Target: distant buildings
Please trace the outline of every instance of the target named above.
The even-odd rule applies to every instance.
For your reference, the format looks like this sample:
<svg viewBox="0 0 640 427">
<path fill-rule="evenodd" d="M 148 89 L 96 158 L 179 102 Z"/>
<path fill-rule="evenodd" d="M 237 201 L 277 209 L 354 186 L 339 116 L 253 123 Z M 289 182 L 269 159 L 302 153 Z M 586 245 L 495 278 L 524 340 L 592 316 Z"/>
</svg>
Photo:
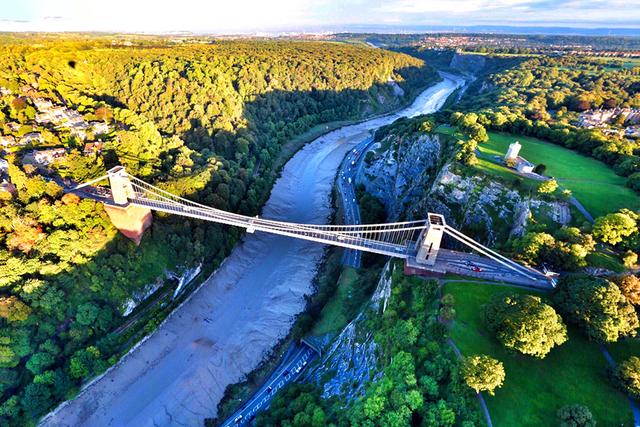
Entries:
<svg viewBox="0 0 640 427">
<path fill-rule="evenodd" d="M 534 166 L 535 165 L 518 155 L 522 146 L 518 141 L 513 142 L 515 143 L 510 144 L 506 154 L 504 158 L 504 162 L 508 165 L 516 169 L 520 173 L 533 173 Z"/>
<path fill-rule="evenodd" d="M 612 109 L 606 109 L 590 110 L 580 114 L 577 125 L 584 128 L 590 128 L 603 127 L 613 119 L 621 115 L 624 117 L 624 123 L 635 124 L 640 122 L 640 110 L 628 108 L 616 108 Z"/>
</svg>

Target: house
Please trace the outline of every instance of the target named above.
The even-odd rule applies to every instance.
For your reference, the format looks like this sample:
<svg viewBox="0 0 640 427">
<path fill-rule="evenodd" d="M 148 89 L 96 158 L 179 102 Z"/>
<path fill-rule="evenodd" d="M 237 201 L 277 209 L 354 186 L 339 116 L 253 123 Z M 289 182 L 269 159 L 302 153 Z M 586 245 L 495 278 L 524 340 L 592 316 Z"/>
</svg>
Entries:
<svg viewBox="0 0 640 427">
<path fill-rule="evenodd" d="M 0 173 L 6 172 L 8 169 L 9 165 L 8 161 L 0 157 Z"/>
<path fill-rule="evenodd" d="M 18 132 L 19 128 L 20 130 L 20 126 L 18 123 L 14 122 L 9 122 L 6 124 L 10 131 L 14 132 Z"/>
<path fill-rule="evenodd" d="M 12 136 L 0 136 L 0 147 L 7 148 L 11 147 L 15 145 L 16 145 L 16 141 L 14 137 Z"/>
<path fill-rule="evenodd" d="M 10 95 L 12 92 L 11 90 L 5 87 L 0 87 L 0 96 Z"/>
<path fill-rule="evenodd" d="M 534 164 L 533 164 L 522 157 L 518 156 L 516 159 L 516 167 L 515 165 L 516 170 L 520 173 L 526 174 L 533 173 L 534 168 Z"/>
<path fill-rule="evenodd" d="M 23 145 L 31 144 L 35 142 L 38 143 L 42 143 L 43 139 L 40 133 L 36 132 L 32 132 L 24 135 L 20 140 L 20 144 Z"/>
<path fill-rule="evenodd" d="M 33 158 L 36 163 L 42 165 L 47 165 L 51 163 L 57 159 L 64 157 L 66 154 L 66 150 L 63 148 L 53 148 L 55 149 L 39 150 L 33 152 Z"/>
<path fill-rule="evenodd" d="M 8 193 L 15 194 L 16 189 L 14 185 L 7 180 L 3 178 L 0 182 L 0 193 Z"/>
<path fill-rule="evenodd" d="M 104 145 L 104 143 L 99 141 L 99 142 L 85 144 L 83 151 L 83 154 L 88 156 L 89 155 L 95 155 L 100 154 Z"/>
<path fill-rule="evenodd" d="M 95 135 L 100 135 L 109 133 L 110 130 L 108 124 L 105 122 L 101 122 L 95 121 L 89 123 Z"/>
</svg>

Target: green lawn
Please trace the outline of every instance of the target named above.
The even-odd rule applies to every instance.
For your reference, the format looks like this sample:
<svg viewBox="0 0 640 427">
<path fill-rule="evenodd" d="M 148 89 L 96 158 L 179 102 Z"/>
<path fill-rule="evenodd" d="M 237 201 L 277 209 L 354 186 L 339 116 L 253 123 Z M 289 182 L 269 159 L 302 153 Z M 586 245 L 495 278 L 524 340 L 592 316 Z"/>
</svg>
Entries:
<svg viewBox="0 0 640 427">
<path fill-rule="evenodd" d="M 479 150 L 483 159 L 493 161 L 494 156 L 503 157 L 511 143 L 517 140 L 522 144 L 521 155 L 528 160 L 535 164 L 544 163 L 547 167 L 545 174 L 556 178 L 562 186 L 571 190 L 575 196 L 584 206 L 595 217 L 627 207 L 634 210 L 640 209 L 640 199 L 637 194 L 625 186 L 625 178 L 616 175 L 610 167 L 603 163 L 560 146 L 529 137 L 493 132 L 489 132 L 490 141 L 480 145 Z"/>
<path fill-rule="evenodd" d="M 619 363 L 627 359 L 632 356 L 640 357 L 640 338 L 631 338 L 620 341 L 616 343 L 609 344 L 606 346 L 616 362 Z"/>
<path fill-rule="evenodd" d="M 584 338 L 578 331 L 570 329 L 570 341 L 551 351 L 544 360 L 540 360 L 510 352 L 497 342 L 484 327 L 479 308 L 498 293 L 508 292 L 531 293 L 522 289 L 498 286 L 452 282 L 445 285 L 445 292 L 453 294 L 455 299 L 456 319 L 451 329 L 451 336 L 464 355 L 483 353 L 491 355 L 502 361 L 505 367 L 506 377 L 503 387 L 497 390 L 494 397 L 484 395 L 495 427 L 512 426 L 557 426 L 556 411 L 566 404 L 583 404 L 589 407 L 600 426 L 633 426 L 633 420 L 629 404 L 625 396 L 610 385 L 607 376 L 607 364 L 597 345 Z"/>
<path fill-rule="evenodd" d="M 345 267 L 340 276 L 338 283 L 338 288 L 334 297 L 326 304 L 321 313 L 321 316 L 314 326 L 312 332 L 313 335 L 323 335 L 327 333 L 334 333 L 339 331 L 346 326 L 351 319 L 347 317 L 343 306 L 345 301 L 351 297 L 353 288 L 359 277 L 357 270 L 350 267 Z"/>
</svg>

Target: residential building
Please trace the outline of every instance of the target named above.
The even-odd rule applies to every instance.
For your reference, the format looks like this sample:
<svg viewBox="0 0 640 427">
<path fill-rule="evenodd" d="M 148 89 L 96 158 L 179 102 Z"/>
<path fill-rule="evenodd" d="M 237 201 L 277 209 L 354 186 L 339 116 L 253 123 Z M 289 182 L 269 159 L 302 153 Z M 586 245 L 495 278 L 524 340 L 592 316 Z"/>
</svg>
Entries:
<svg viewBox="0 0 640 427">
<path fill-rule="evenodd" d="M 85 144 L 83 151 L 84 156 L 85 155 L 95 155 L 100 154 L 104 145 L 104 143 L 100 141 L 97 141 L 99 142 Z"/>
<path fill-rule="evenodd" d="M 516 170 L 520 173 L 528 174 L 529 173 L 533 173 L 534 168 L 534 164 L 533 164 L 522 157 L 519 155 L 516 159 L 516 167 L 515 165 Z"/>
<path fill-rule="evenodd" d="M 7 136 L 0 136 L 0 147 L 7 148 L 11 147 L 16 145 L 16 142 L 15 137 L 9 135 Z"/>
<path fill-rule="evenodd" d="M 55 149 L 39 150 L 33 152 L 33 158 L 36 163 L 42 165 L 47 165 L 51 163 L 57 159 L 64 157 L 66 154 L 66 150 L 63 148 L 53 148 Z"/>
<path fill-rule="evenodd" d="M 100 135 L 109 133 L 110 130 L 108 124 L 105 122 L 99 121 L 95 121 L 89 123 L 95 135 Z"/>
<path fill-rule="evenodd" d="M 20 144 L 22 145 L 26 145 L 30 143 L 41 143 L 44 141 L 40 133 L 36 132 L 32 132 L 24 135 L 20 140 Z"/>
</svg>

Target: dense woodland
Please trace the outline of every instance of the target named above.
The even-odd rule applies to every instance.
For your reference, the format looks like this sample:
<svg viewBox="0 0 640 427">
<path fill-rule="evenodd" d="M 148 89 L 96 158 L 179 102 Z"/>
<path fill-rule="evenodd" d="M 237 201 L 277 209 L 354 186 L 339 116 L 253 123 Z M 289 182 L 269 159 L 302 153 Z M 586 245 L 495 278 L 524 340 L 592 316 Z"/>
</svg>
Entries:
<svg viewBox="0 0 640 427">
<path fill-rule="evenodd" d="M 17 191 L 2 194 L 0 207 L 0 425 L 29 425 L 58 402 L 74 395 L 82 381 L 106 369 L 131 344 L 126 334 L 113 333 L 123 321 L 123 306 L 128 299 L 163 277 L 166 270 L 178 271 L 203 260 L 209 272 L 235 245 L 239 231 L 191 220 L 158 215 L 139 248 L 116 232 L 100 204 L 68 194 L 48 177 L 56 176 L 81 181 L 100 175 L 111 166 L 122 163 L 132 173 L 173 192 L 215 207 L 255 215 L 267 198 L 278 164 L 282 145 L 316 125 L 330 121 L 354 119 L 400 107 L 436 77 L 423 61 L 405 55 L 374 49 L 337 44 L 278 42 L 222 42 L 176 46 L 156 41 L 128 46 L 103 40 L 25 40 L 21 38 L 0 44 L 0 86 L 6 89 L 0 99 L 0 128 L 3 134 L 18 138 L 30 132 L 39 132 L 45 141 L 10 150 L 4 156 L 10 163 L 7 175 Z M 106 121 L 113 131 L 101 136 L 106 146 L 99 156 L 82 155 L 82 141 L 59 128 L 34 123 L 36 97 L 76 110 L 88 120 Z M 25 156 L 32 148 L 64 147 L 69 154 L 46 168 L 22 164 Z M 395 80 L 404 90 L 404 96 L 395 95 L 387 80 Z M 159 319 L 153 319 L 146 328 L 151 331 Z"/>
</svg>

